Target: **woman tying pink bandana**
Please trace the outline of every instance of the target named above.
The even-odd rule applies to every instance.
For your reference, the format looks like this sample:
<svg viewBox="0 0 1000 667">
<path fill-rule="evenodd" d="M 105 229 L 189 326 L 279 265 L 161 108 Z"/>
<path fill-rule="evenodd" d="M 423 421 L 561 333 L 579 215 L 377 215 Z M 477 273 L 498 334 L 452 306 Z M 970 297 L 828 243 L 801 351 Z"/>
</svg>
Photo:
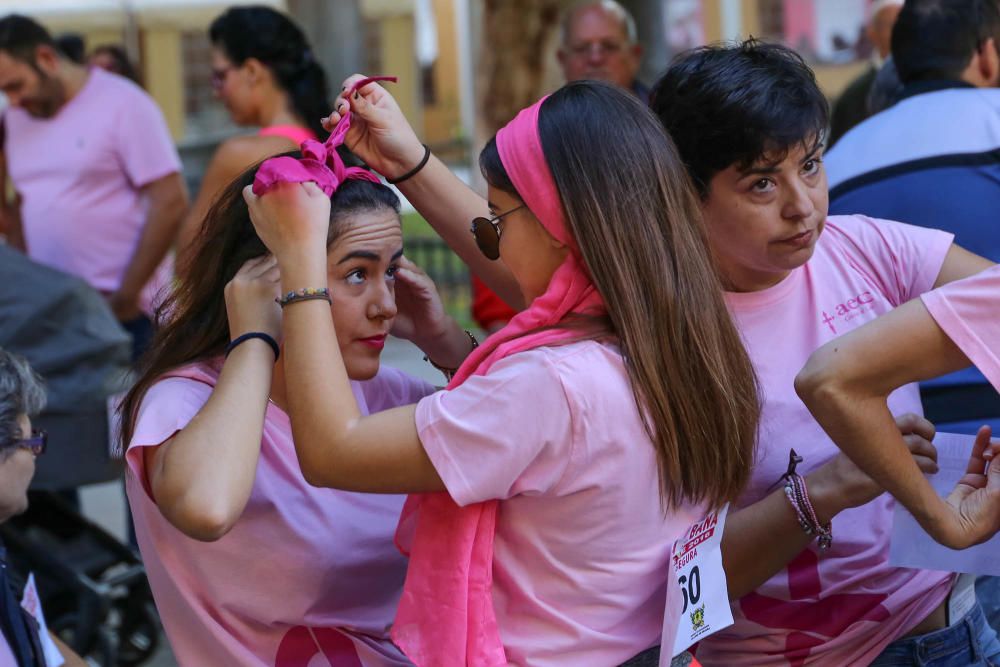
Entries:
<svg viewBox="0 0 1000 667">
<path fill-rule="evenodd" d="M 396 538 L 410 553 L 410 567 L 391 636 L 417 666 L 580 665 L 655 664 L 661 636 L 671 639 L 680 609 L 679 595 L 668 594 L 668 561 L 673 541 L 708 508 L 720 506 L 738 493 L 749 473 L 758 405 L 750 365 L 720 296 L 694 199 L 677 156 L 657 121 L 634 98 L 606 84 L 583 82 L 569 85 L 523 111 L 486 146 L 479 160 L 489 187 L 489 216 L 473 221 L 475 239 L 483 253 L 515 277 L 527 308 L 466 358 L 446 389 L 408 406 L 366 415 L 354 399 L 339 339 L 341 332 L 318 301 L 306 300 L 285 306 L 282 324 L 289 410 L 301 472 L 314 485 L 352 491 L 411 494 Z M 261 196 L 245 191 L 255 229 L 277 259 L 284 293 L 309 294 L 327 287 L 325 248 L 329 201 L 315 182 L 280 184 Z M 359 110 L 346 134 L 346 145 L 364 152 L 375 107 L 389 99 L 379 86 L 353 81 L 344 97 Z M 381 164 L 386 175 L 416 190 L 452 180 L 425 149 L 424 156 L 394 173 Z"/>
<path fill-rule="evenodd" d="M 322 663 L 342 667 L 400 667 L 410 664 L 389 637 L 406 570 L 406 560 L 392 543 L 404 498 L 315 488 L 302 476 L 292 441 L 285 355 L 280 355 L 279 269 L 251 225 L 241 190 L 255 180 L 265 191 L 270 183 L 303 174 L 325 186 L 327 207 L 319 248 L 325 292 L 281 297 L 295 309 L 297 299 L 310 300 L 338 330 L 333 344 L 344 363 L 351 403 L 366 414 L 412 403 L 434 391 L 429 385 L 378 363 L 387 333 L 409 337 L 441 363 L 459 363 L 471 346 L 468 336 L 446 316 L 428 278 L 404 259 L 397 197 L 366 170 L 345 168 L 335 153 L 343 132 L 324 143 L 304 143 L 303 153 L 279 157 L 245 173 L 227 187 L 206 220 L 189 277 L 182 280 L 163 312 L 167 314 L 144 362 L 142 376 L 122 406 L 128 492 L 140 546 L 158 608 L 178 662 L 183 666 L 300 667 Z"/>
</svg>

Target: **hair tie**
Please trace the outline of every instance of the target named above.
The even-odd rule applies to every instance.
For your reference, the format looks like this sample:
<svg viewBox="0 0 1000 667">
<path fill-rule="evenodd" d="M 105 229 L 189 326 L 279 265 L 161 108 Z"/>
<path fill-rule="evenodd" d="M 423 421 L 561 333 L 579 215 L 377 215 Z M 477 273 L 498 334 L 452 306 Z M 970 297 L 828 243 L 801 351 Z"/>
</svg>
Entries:
<svg viewBox="0 0 1000 667">
<path fill-rule="evenodd" d="M 347 111 L 342 117 L 324 144 L 309 138 L 300 145 L 302 157 L 280 156 L 267 159 L 260 166 L 255 176 L 252 190 L 255 195 L 261 196 L 281 183 L 297 183 L 314 182 L 329 198 L 347 180 L 365 180 L 375 183 L 380 182 L 376 175 L 363 167 L 347 167 L 336 150 L 343 144 L 351 122 L 351 112 Z M 376 81 L 398 81 L 396 76 L 378 76 L 363 79 L 355 84 L 347 94 L 352 94 L 361 87 Z"/>
</svg>

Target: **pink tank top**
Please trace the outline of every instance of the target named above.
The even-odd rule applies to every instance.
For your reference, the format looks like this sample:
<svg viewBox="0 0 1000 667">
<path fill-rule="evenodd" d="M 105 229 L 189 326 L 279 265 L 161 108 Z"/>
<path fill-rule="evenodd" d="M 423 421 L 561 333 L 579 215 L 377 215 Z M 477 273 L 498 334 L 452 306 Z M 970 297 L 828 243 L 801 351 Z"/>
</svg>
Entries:
<svg viewBox="0 0 1000 667">
<path fill-rule="evenodd" d="M 268 127 L 261 128 L 258 133 L 259 136 L 280 136 L 288 139 L 297 145 L 299 145 L 307 139 L 317 139 L 315 133 L 309 128 L 291 125 L 277 125 Z"/>
</svg>

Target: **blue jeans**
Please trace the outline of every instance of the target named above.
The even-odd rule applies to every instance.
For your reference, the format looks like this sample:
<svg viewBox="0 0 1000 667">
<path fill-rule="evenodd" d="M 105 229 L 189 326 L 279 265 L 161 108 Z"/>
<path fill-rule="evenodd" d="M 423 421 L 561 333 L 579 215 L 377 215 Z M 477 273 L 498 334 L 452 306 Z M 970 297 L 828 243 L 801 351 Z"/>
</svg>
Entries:
<svg viewBox="0 0 1000 667">
<path fill-rule="evenodd" d="M 1000 643 L 995 632 L 987 623 L 981 607 L 977 603 L 961 621 L 949 627 L 923 635 L 901 639 L 891 644 L 871 663 L 872 667 L 989 667 L 1000 666 Z"/>
</svg>

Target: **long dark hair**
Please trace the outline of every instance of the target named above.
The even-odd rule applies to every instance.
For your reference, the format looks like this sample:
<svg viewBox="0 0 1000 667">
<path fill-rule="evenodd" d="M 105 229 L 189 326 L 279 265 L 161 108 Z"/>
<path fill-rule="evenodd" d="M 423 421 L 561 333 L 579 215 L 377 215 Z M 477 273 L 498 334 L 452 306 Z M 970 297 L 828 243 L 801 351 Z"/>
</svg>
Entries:
<svg viewBox="0 0 1000 667">
<path fill-rule="evenodd" d="M 698 200 L 675 147 L 653 114 L 631 95 L 605 83 L 586 81 L 568 84 L 548 98 L 540 108 L 539 131 L 544 155 L 558 189 L 570 231 L 579 246 L 580 255 L 608 309 L 611 332 L 620 345 L 635 399 L 657 454 L 663 497 L 673 507 L 686 500 L 719 506 L 736 498 L 747 482 L 753 461 L 760 410 L 756 380 L 750 360 L 724 302 L 722 285 L 711 260 Z M 480 156 L 480 167 L 490 185 L 519 197 L 491 141 Z"/>
<path fill-rule="evenodd" d="M 278 85 L 287 92 L 300 119 L 321 139 L 327 135 L 319 121 L 330 112 L 327 78 L 324 71 L 317 61 L 302 30 L 287 16 L 267 6 L 242 6 L 230 8 L 214 20 L 209 29 L 210 41 L 222 50 L 234 64 L 240 65 L 249 58 L 256 58 L 272 72 Z"/>
<path fill-rule="evenodd" d="M 139 362 L 139 378 L 119 407 L 122 425 L 121 442 L 125 449 L 133 434 L 139 407 L 148 389 L 167 372 L 191 363 L 210 360 L 222 354 L 230 339 L 223 289 L 247 260 L 267 254 L 267 249 L 254 230 L 242 192 L 254 179 L 258 164 L 239 176 L 223 190 L 207 214 L 186 265 L 177 274 L 183 277 L 156 312 L 157 329 L 150 346 Z M 346 228 L 345 221 L 352 213 L 384 209 L 399 211 L 399 200 L 392 190 L 382 184 L 359 180 L 347 180 L 331 197 L 331 220 L 327 240 L 329 247 Z M 297 151 L 284 154 L 300 158 Z"/>
</svg>

